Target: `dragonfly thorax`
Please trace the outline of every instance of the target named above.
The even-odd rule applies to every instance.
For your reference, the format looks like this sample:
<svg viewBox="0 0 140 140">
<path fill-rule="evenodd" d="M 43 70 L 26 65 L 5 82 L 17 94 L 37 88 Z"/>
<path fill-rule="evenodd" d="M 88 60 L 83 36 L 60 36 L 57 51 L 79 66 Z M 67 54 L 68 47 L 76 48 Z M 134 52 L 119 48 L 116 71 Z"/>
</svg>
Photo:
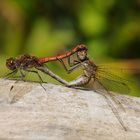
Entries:
<svg viewBox="0 0 140 140">
<path fill-rule="evenodd" d="M 26 69 L 35 67 L 39 67 L 43 65 L 44 64 L 40 63 L 37 57 L 28 55 L 29 54 L 26 54 L 22 55 L 20 57 L 16 58 L 10 58 L 6 60 L 6 64 L 7 68 L 11 70 L 15 70 L 19 68 L 20 69 L 26 70 Z"/>
<path fill-rule="evenodd" d="M 82 63 L 82 67 L 86 76 L 92 78 L 93 76 L 94 78 L 96 73 L 97 67 L 93 62 L 92 62 L 88 60 L 87 60 L 83 62 Z"/>
<path fill-rule="evenodd" d="M 28 55 L 29 54 L 24 54 L 26 55 L 22 55 L 19 59 L 20 63 L 20 68 L 25 70 L 29 68 L 38 67 L 43 65 L 39 62 L 39 61 L 37 57 Z"/>
</svg>

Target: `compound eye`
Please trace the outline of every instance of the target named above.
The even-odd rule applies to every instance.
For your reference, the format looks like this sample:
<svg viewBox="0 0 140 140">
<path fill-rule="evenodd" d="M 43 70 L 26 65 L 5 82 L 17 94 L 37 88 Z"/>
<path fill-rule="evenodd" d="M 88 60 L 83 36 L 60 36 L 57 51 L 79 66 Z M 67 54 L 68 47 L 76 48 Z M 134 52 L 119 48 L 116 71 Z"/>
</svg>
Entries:
<svg viewBox="0 0 140 140">
<path fill-rule="evenodd" d="M 7 68 L 11 70 L 15 70 L 16 68 L 16 60 L 14 58 L 10 58 L 6 60 L 6 64 Z"/>
</svg>

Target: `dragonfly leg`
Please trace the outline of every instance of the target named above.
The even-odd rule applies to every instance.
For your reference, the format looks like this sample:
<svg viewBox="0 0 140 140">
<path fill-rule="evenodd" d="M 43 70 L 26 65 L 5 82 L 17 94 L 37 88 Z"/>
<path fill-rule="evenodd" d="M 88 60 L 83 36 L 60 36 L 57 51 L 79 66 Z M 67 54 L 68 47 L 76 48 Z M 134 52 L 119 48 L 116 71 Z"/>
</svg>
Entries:
<svg viewBox="0 0 140 140">
<path fill-rule="evenodd" d="M 17 69 L 5 75 L 4 78 L 7 79 L 12 75 L 15 75 L 17 73 Z"/>
<path fill-rule="evenodd" d="M 24 80 L 25 76 L 21 70 L 19 70 L 19 71 L 21 75 L 17 77 L 11 78 L 16 80 L 15 83 L 16 83 L 20 80 L 26 81 Z M 14 87 L 14 85 L 12 85 L 10 89 L 11 92 Z"/>
<path fill-rule="evenodd" d="M 79 61 L 75 60 L 72 62 L 71 61 L 71 57 L 72 56 L 68 57 L 68 63 L 70 67 L 72 67 L 67 73 L 69 74 L 70 73 L 77 69 L 80 65 L 81 67 L 81 63 Z"/>
<path fill-rule="evenodd" d="M 26 75 L 22 73 L 24 72 L 21 71 L 21 68 L 20 71 L 21 77 L 20 75 L 21 81 L 22 79 L 25 83 L 25 79 L 24 79 Z"/>
<path fill-rule="evenodd" d="M 68 63 L 70 67 L 72 67 L 80 63 L 81 62 L 74 60 L 75 61 L 71 62 L 71 57 L 72 56 L 68 57 Z"/>
<path fill-rule="evenodd" d="M 11 75 L 15 75 L 18 71 L 17 69 L 15 70 L 10 73 L 9 73 L 5 76 L 3 77 L 6 79 L 13 79 L 11 80 L 16 79 L 15 83 L 17 83 L 19 79 L 21 79 L 22 76 L 10 78 Z M 10 89 L 10 91 L 14 88 L 13 84 Z"/>
<path fill-rule="evenodd" d="M 64 63 L 64 61 L 60 59 L 59 60 L 61 64 L 62 64 L 64 68 L 67 72 L 69 74 L 75 70 L 82 65 L 80 65 L 80 62 L 79 62 L 72 66 L 73 65 L 69 64 L 71 68 L 72 67 L 73 68 L 69 69 L 68 69 Z M 70 63 L 70 62 L 69 61 L 69 63 Z"/>
<path fill-rule="evenodd" d="M 39 82 L 42 88 L 46 91 L 45 87 L 41 84 L 44 83 L 43 79 L 42 78 L 38 72 L 39 71 L 30 70 L 26 70 L 27 72 L 31 72 L 37 74 L 41 82 Z"/>
</svg>

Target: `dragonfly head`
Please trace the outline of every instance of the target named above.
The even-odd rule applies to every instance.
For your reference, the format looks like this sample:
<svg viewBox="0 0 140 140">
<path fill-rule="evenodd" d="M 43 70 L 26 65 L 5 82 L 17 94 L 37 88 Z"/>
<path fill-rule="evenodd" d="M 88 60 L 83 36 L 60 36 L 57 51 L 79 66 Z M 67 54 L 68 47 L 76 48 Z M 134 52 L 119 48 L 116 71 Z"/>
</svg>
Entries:
<svg viewBox="0 0 140 140">
<path fill-rule="evenodd" d="M 18 62 L 16 58 L 10 57 L 12 58 L 10 58 L 6 60 L 6 64 L 7 68 L 11 70 L 15 70 L 17 68 L 18 64 Z"/>
<path fill-rule="evenodd" d="M 83 50 L 78 52 L 77 53 L 77 58 L 81 61 L 83 61 L 87 59 L 87 51 Z"/>
<path fill-rule="evenodd" d="M 87 47 L 84 45 L 79 45 L 81 46 L 81 50 L 80 48 L 78 52 L 77 50 L 77 58 L 81 61 L 83 61 L 87 59 Z"/>
</svg>

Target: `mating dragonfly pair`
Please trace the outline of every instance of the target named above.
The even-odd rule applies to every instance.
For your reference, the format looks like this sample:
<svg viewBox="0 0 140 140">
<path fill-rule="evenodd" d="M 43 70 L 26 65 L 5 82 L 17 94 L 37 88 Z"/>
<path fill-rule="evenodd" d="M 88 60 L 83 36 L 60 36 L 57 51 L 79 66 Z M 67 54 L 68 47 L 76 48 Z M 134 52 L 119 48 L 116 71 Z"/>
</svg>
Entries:
<svg viewBox="0 0 140 140">
<path fill-rule="evenodd" d="M 78 45 L 75 48 L 70 51 L 58 56 L 53 57 L 49 57 L 39 58 L 35 56 L 25 55 L 23 55 L 17 58 L 10 58 L 6 60 L 6 65 L 8 69 L 12 70 L 13 71 L 6 76 L 8 78 L 11 74 L 15 75 L 18 71 L 21 74 L 20 79 L 24 80 L 25 76 L 26 76 L 23 72 L 23 71 L 36 73 L 40 79 L 40 83 L 44 83 L 40 75 L 37 70 L 42 71 L 44 73 L 50 76 L 58 81 L 68 87 L 80 89 L 92 90 L 96 91 L 102 95 L 103 96 L 104 96 L 109 106 L 112 110 L 114 114 L 125 131 L 126 130 L 127 130 L 116 108 L 112 103 L 110 100 L 112 100 L 117 104 L 123 109 L 123 107 L 120 101 L 115 98 L 114 94 L 111 93 L 111 91 L 128 92 L 129 88 L 126 83 L 124 79 L 110 72 L 109 69 L 101 66 L 97 66 L 93 61 L 91 61 L 87 54 L 87 47 L 84 44 Z M 54 61 L 58 60 L 63 66 L 67 73 L 70 73 L 80 67 L 82 68 L 83 72 L 80 76 L 72 81 L 68 82 L 57 75 L 47 68 L 46 63 L 53 61 Z M 70 69 L 68 69 L 63 60 L 63 59 L 67 58 L 68 63 Z M 71 61 L 71 56 L 75 55 L 76 53 L 76 57 L 75 59 Z M 85 88 L 84 86 L 90 84 L 90 88 Z M 35 68 L 36 70 L 32 70 L 32 68 Z"/>
</svg>

